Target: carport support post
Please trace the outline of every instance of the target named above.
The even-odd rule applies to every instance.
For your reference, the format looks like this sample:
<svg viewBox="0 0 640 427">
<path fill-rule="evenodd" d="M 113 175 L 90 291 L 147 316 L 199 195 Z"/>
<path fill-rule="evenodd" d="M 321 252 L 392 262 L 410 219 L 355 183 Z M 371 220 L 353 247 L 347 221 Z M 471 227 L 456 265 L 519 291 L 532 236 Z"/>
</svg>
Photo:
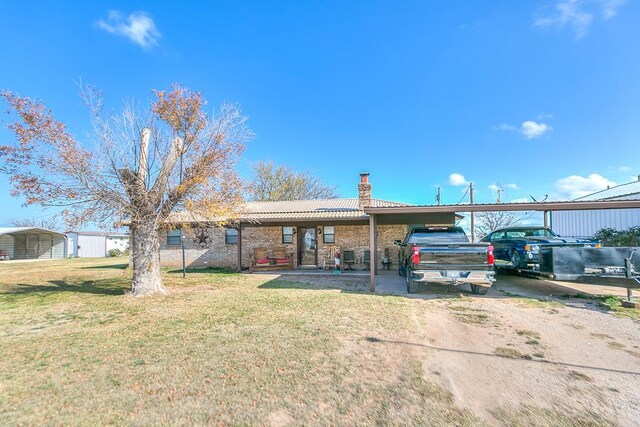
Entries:
<svg viewBox="0 0 640 427">
<path fill-rule="evenodd" d="M 240 272 L 242 271 L 242 229 L 241 224 L 238 224 L 237 231 L 238 231 L 237 240 L 238 238 L 237 245 L 237 271 Z"/>
<path fill-rule="evenodd" d="M 543 215 L 544 227 L 547 228 L 549 227 L 549 211 L 543 211 Z"/>
<path fill-rule="evenodd" d="M 377 261 L 376 257 L 377 243 L 377 219 L 375 214 L 369 214 L 370 240 L 370 288 L 371 292 L 375 292 L 375 276 L 377 272 Z"/>
</svg>

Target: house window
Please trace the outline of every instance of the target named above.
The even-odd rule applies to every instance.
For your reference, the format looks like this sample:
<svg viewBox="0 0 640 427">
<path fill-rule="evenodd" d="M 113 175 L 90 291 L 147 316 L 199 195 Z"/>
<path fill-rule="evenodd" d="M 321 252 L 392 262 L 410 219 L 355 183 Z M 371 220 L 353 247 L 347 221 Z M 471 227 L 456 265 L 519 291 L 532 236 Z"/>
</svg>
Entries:
<svg viewBox="0 0 640 427">
<path fill-rule="evenodd" d="M 167 245 L 172 246 L 182 245 L 181 244 L 181 239 L 182 235 L 181 230 L 169 230 L 167 233 Z"/>
<path fill-rule="evenodd" d="M 335 237 L 334 226 L 324 226 L 323 229 L 323 242 L 326 243 L 335 243 Z"/>
<path fill-rule="evenodd" d="M 293 243 L 293 227 L 282 227 L 282 243 Z"/>
<path fill-rule="evenodd" d="M 225 244 L 237 244 L 238 242 L 238 231 L 239 230 L 230 228 L 225 230 Z"/>
</svg>

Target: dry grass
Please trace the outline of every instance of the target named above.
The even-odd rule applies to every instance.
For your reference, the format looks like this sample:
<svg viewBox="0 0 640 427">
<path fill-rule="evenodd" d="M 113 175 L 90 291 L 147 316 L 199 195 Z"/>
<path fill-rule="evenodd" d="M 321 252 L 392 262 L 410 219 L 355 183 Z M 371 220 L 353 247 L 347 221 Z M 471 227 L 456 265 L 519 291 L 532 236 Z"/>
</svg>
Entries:
<svg viewBox="0 0 640 427">
<path fill-rule="evenodd" d="M 526 355 L 515 349 L 506 347 L 498 347 L 494 349 L 494 354 L 505 357 L 516 358 L 525 358 Z"/>
<path fill-rule="evenodd" d="M 572 413 L 571 408 L 564 408 L 560 407 L 553 409 L 546 409 L 534 407 L 526 405 L 520 405 L 515 407 L 503 408 L 491 411 L 495 418 L 501 422 L 501 424 L 514 427 L 539 426 L 547 426 L 570 427 L 574 426 L 587 427 L 614 426 L 614 423 L 595 412 L 587 411 L 578 414 Z"/>
<path fill-rule="evenodd" d="M 375 334 L 401 337 L 415 332 L 406 316 L 412 300 L 309 286 L 256 275 L 242 275 L 221 271 L 191 272 L 184 281 L 178 273 L 164 272 L 164 279 L 171 292 L 170 297 L 137 300 L 127 295 L 129 275 L 124 261 L 119 259 L 75 260 L 0 265 L 0 424 L 278 424 L 355 425 L 368 424 L 476 425 L 481 422 L 471 414 L 456 407 L 449 393 L 428 380 L 421 364 L 400 349 L 397 354 L 382 354 L 379 346 L 364 339 Z"/>
<path fill-rule="evenodd" d="M 491 319 L 486 310 L 476 308 L 465 305 L 448 305 L 447 307 L 454 312 L 455 318 L 463 323 L 472 324 L 485 325 L 490 323 L 492 319 Z"/>
<path fill-rule="evenodd" d="M 518 335 L 538 340 L 542 337 L 540 335 L 538 332 L 530 330 L 515 330 Z"/>
</svg>

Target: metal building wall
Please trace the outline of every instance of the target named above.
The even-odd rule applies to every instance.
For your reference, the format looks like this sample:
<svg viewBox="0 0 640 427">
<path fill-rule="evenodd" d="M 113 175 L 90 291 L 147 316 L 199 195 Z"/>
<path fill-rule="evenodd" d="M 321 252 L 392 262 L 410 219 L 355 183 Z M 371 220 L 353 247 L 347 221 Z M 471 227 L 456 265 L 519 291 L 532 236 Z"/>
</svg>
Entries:
<svg viewBox="0 0 640 427">
<path fill-rule="evenodd" d="M 613 228 L 619 230 L 624 230 L 634 226 L 640 226 L 640 209 L 611 209 L 607 210 L 573 211 L 563 211 L 551 212 L 551 226 L 554 231 L 562 236 L 569 237 L 583 237 L 590 238 L 598 231 L 603 228 Z"/>
<path fill-rule="evenodd" d="M 68 232 L 67 235 L 68 239 L 67 256 L 72 257 L 78 257 L 78 243 L 77 245 L 78 234 L 74 232 Z"/>
<path fill-rule="evenodd" d="M 106 257 L 106 241 L 105 236 L 85 235 L 79 234 L 77 237 L 78 246 L 77 255 L 79 257 Z"/>
<path fill-rule="evenodd" d="M 119 236 L 107 236 L 106 239 L 106 250 L 107 252 L 112 249 L 117 249 L 123 252 L 129 247 L 129 237 Z"/>
<path fill-rule="evenodd" d="M 12 251 L 11 259 L 63 259 L 66 255 L 66 244 L 64 236 L 54 236 L 50 234 L 42 233 L 17 233 L 12 235 L 15 240 Z"/>
<path fill-rule="evenodd" d="M 4 250 L 9 258 L 10 259 L 14 259 L 14 238 L 10 235 L 0 235 L 0 250 Z"/>
<path fill-rule="evenodd" d="M 53 244 L 51 251 L 52 258 L 57 259 L 67 258 L 67 244 L 66 239 L 62 236 L 58 237 L 54 237 L 52 242 Z"/>
</svg>

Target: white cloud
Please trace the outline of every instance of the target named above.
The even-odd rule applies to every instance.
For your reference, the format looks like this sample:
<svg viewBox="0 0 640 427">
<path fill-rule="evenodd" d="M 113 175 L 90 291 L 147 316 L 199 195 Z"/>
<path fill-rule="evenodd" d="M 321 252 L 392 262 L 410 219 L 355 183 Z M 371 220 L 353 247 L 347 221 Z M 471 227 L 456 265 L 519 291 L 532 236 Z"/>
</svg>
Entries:
<svg viewBox="0 0 640 427">
<path fill-rule="evenodd" d="M 620 166 L 618 169 L 618 171 L 623 172 L 629 172 L 633 169 L 631 167 L 627 166 Z"/>
<path fill-rule="evenodd" d="M 605 0 L 600 3 L 602 3 L 603 19 L 610 19 L 617 15 L 618 9 L 625 4 L 627 0 Z"/>
<path fill-rule="evenodd" d="M 449 177 L 449 183 L 452 185 L 457 186 L 461 186 L 468 185 L 469 183 L 463 175 L 458 173 L 451 173 Z"/>
<path fill-rule="evenodd" d="M 97 27 L 110 33 L 128 38 L 130 40 L 144 49 L 149 49 L 154 46 L 157 46 L 161 35 L 152 18 L 145 12 L 136 12 L 129 14 L 126 18 L 117 11 L 109 11 L 107 21 L 102 19 L 97 22 Z"/>
<path fill-rule="evenodd" d="M 544 114 L 539 114 L 537 117 L 538 120 L 553 119 L 555 115 L 547 113 L 542 113 Z"/>
<path fill-rule="evenodd" d="M 520 187 L 516 186 L 518 185 L 514 183 L 510 183 L 505 185 L 506 188 L 511 189 L 517 190 Z"/>
<path fill-rule="evenodd" d="M 491 184 L 487 187 L 493 192 L 496 192 L 501 189 L 500 188 L 498 185 L 495 184 Z"/>
<path fill-rule="evenodd" d="M 556 188 L 561 198 L 573 199 L 587 195 L 607 188 L 607 187 L 616 185 L 616 183 L 607 179 L 599 174 L 591 174 L 587 177 L 585 177 L 574 175 L 561 179 L 556 182 Z"/>
<path fill-rule="evenodd" d="M 515 131 L 523 135 L 527 139 L 537 138 L 554 129 L 550 125 L 541 122 L 537 122 L 533 120 L 527 120 L 522 123 L 519 127 L 504 123 L 493 127 L 494 130 L 501 131 Z M 544 115 L 548 117 L 551 115 Z"/>
<path fill-rule="evenodd" d="M 536 27 L 555 27 L 559 28 L 570 27 L 574 33 L 576 38 L 579 39 L 587 35 L 591 25 L 596 18 L 600 17 L 604 20 L 612 19 L 618 12 L 619 8 L 625 4 L 627 0 L 557 0 L 553 6 L 548 6 L 540 10 L 534 17 L 533 25 Z"/>
<path fill-rule="evenodd" d="M 513 199 L 509 202 L 514 203 L 522 203 L 531 202 L 533 201 L 529 198 L 524 197 L 520 198 Z"/>
<path fill-rule="evenodd" d="M 499 125 L 493 127 L 494 130 L 505 131 L 514 131 L 518 129 L 515 126 L 503 123 Z"/>
<path fill-rule="evenodd" d="M 520 131 L 526 139 L 531 139 L 539 137 L 552 130 L 551 126 L 544 123 L 540 123 L 530 120 L 522 123 L 521 126 Z"/>
</svg>

